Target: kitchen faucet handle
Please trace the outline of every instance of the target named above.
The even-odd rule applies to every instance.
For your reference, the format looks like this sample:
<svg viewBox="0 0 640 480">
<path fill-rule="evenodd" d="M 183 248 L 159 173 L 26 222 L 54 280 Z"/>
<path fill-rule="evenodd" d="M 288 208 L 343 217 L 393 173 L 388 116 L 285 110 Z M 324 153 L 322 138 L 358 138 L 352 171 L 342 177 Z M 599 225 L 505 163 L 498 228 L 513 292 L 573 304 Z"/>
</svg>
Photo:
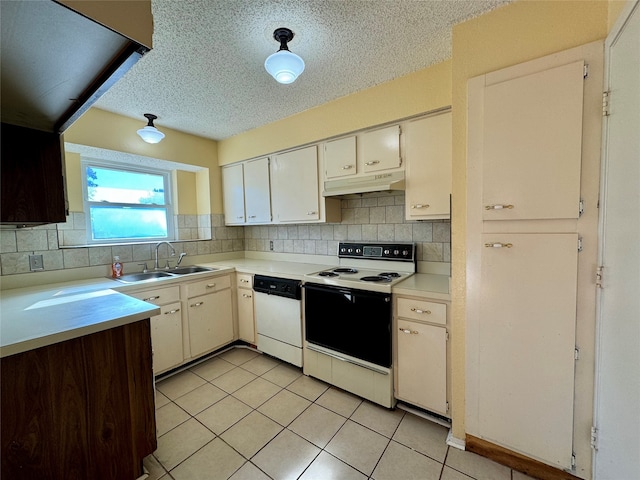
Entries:
<svg viewBox="0 0 640 480">
<path fill-rule="evenodd" d="M 183 259 L 187 254 L 185 252 L 181 252 L 183 253 L 180 253 L 179 258 L 176 265 L 176 269 L 178 267 Z"/>
<path fill-rule="evenodd" d="M 143 270 L 142 273 L 147 273 L 148 271 L 148 267 L 146 262 L 142 263 L 137 264 L 143 266 Z"/>
<path fill-rule="evenodd" d="M 171 268 L 170 263 L 170 261 L 168 260 L 166 260 L 166 264 L 164 268 L 167 270 L 169 270 Z"/>
</svg>

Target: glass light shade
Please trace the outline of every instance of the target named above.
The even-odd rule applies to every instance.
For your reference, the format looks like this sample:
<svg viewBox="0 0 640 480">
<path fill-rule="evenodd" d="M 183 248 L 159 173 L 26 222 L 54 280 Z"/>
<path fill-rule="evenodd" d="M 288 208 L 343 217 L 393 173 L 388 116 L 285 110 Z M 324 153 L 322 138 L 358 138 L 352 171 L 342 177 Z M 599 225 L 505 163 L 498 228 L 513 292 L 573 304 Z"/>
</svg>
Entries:
<svg viewBox="0 0 640 480">
<path fill-rule="evenodd" d="M 288 84 L 293 83 L 304 70 L 305 64 L 301 57 L 287 50 L 281 50 L 267 57 L 265 64 L 265 68 L 269 74 L 273 76 L 276 81 L 283 84 Z"/>
<path fill-rule="evenodd" d="M 159 143 L 165 136 L 164 134 L 152 126 L 146 126 L 141 129 L 137 130 L 138 135 L 146 142 L 152 144 Z"/>
</svg>

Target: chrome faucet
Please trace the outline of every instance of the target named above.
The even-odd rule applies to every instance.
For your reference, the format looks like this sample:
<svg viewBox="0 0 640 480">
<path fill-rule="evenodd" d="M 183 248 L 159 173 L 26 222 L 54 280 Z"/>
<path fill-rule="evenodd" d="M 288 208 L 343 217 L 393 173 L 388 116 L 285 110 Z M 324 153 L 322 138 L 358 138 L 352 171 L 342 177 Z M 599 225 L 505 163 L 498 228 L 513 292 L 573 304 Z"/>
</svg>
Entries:
<svg viewBox="0 0 640 480">
<path fill-rule="evenodd" d="M 167 244 L 171 250 L 171 256 L 175 256 L 175 250 L 173 246 L 167 241 L 163 241 L 156 244 L 155 249 L 155 260 L 154 269 L 157 270 L 159 269 L 158 256 L 158 250 L 161 244 Z"/>
<path fill-rule="evenodd" d="M 180 253 L 179 258 L 176 264 L 175 268 L 177 268 L 180 264 L 183 259 L 187 254 L 183 252 L 184 253 Z"/>
</svg>

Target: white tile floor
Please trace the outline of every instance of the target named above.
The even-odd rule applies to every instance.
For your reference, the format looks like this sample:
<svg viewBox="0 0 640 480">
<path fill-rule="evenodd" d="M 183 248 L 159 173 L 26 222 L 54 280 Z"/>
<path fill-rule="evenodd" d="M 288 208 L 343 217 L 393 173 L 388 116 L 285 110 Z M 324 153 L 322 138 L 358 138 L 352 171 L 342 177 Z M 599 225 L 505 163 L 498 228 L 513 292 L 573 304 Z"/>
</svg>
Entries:
<svg viewBox="0 0 640 480">
<path fill-rule="evenodd" d="M 245 348 L 236 348 L 157 383 L 156 397 L 158 450 L 143 461 L 151 479 L 174 480 L 206 479 L 259 480 L 266 479 L 339 480 L 410 480 L 525 480 L 529 477 L 482 457 L 447 446 L 446 428 L 399 409 L 391 411 L 302 374 L 300 369 Z"/>
</svg>

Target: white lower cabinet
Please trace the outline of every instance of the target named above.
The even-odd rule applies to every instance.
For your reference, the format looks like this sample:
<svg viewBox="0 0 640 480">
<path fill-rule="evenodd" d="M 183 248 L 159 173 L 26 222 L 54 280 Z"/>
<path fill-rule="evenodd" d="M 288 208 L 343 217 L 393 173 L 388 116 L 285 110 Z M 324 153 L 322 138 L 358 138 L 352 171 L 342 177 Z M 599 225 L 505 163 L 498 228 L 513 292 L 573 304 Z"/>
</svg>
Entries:
<svg viewBox="0 0 640 480">
<path fill-rule="evenodd" d="M 238 314 L 238 329 L 239 339 L 255 345 L 256 343 L 256 333 L 254 309 L 254 302 L 252 286 L 253 275 L 242 273 L 238 273 L 236 277 L 237 279 L 237 292 Z"/>
<path fill-rule="evenodd" d="M 416 298 L 398 296 L 396 300 L 396 312 L 394 324 L 395 352 L 394 373 L 395 395 L 397 399 L 446 417 L 450 417 L 448 406 L 448 372 L 447 349 L 448 345 L 447 320 L 447 305 Z"/>
</svg>

